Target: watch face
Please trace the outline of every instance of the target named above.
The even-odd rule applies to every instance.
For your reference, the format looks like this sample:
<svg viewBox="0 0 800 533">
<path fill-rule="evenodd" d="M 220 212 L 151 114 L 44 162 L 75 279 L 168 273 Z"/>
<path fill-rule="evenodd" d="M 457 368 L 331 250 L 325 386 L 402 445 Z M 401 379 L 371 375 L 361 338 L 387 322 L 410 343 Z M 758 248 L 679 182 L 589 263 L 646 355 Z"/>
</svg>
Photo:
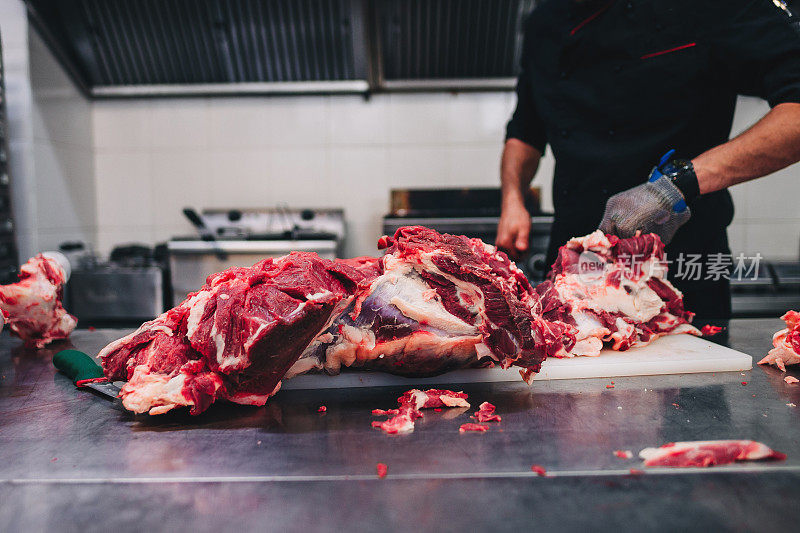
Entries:
<svg viewBox="0 0 800 533">
<path fill-rule="evenodd" d="M 660 169 L 662 173 L 670 177 L 674 177 L 691 168 L 691 162 L 687 160 L 672 160 L 663 165 L 661 169 Z"/>
</svg>

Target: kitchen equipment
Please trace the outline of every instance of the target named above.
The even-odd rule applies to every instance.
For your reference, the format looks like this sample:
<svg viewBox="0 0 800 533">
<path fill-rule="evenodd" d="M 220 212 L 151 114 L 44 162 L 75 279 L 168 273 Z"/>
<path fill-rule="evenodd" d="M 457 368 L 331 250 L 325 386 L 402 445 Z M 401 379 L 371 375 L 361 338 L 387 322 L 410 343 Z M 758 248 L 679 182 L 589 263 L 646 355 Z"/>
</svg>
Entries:
<svg viewBox="0 0 800 533">
<path fill-rule="evenodd" d="M 566 359 L 549 358 L 543 363 L 541 371 L 535 376 L 534 380 L 548 380 L 670 374 L 735 371 L 744 371 L 752 368 L 752 357 L 743 353 L 688 334 L 679 334 L 660 338 L 648 345 L 621 352 L 604 349 L 598 357 L 578 357 Z M 519 368 L 494 368 L 456 370 L 431 378 L 409 378 L 376 372 L 346 371 L 337 376 L 317 375 L 302 375 L 283 382 L 281 390 L 359 387 L 401 386 L 418 386 L 435 384 L 520 381 Z"/>
<path fill-rule="evenodd" d="M 415 225 L 423 225 L 444 233 L 457 234 L 480 238 L 487 243 L 494 244 L 501 210 L 501 194 L 499 188 L 464 188 L 460 189 L 392 189 L 391 194 L 391 211 L 383 218 L 383 233 L 392 235 L 400 226 Z M 516 263 L 532 281 L 543 281 L 547 269 L 545 260 L 553 216 L 542 212 L 540 206 L 540 191 L 536 188 L 531 188 L 525 203 L 532 216 L 529 253 L 521 260 Z"/>
<path fill-rule="evenodd" d="M 91 253 L 79 257 L 77 265 L 73 265 L 71 277 L 65 288 L 65 307 L 84 324 L 121 326 L 126 325 L 137 325 L 144 321 L 153 319 L 164 311 L 164 268 L 155 257 L 151 248 L 137 245 L 115 247 L 108 262 L 100 262 Z"/>
<path fill-rule="evenodd" d="M 55 367 L 66 375 L 79 387 L 88 387 L 112 399 L 116 399 L 120 391 L 121 387 L 114 383 L 99 381 L 93 381 L 99 378 L 104 378 L 104 374 L 102 368 L 90 356 L 83 352 L 69 349 L 70 350 L 62 350 L 53 356 L 53 363 Z"/>
<path fill-rule="evenodd" d="M 193 224 L 198 227 L 203 226 L 203 237 L 176 237 L 167 242 L 171 288 L 171 305 L 178 305 L 189 293 L 199 289 L 209 275 L 235 266 L 249 266 L 267 257 L 278 257 L 294 251 L 314 252 L 324 258 L 332 259 L 339 256 L 346 235 L 343 209 L 296 209 L 280 206 L 275 208 L 259 209 L 209 209 L 197 214 Z"/>
<path fill-rule="evenodd" d="M 215 242 L 215 236 L 213 232 L 209 231 L 202 219 L 193 208 L 184 208 L 183 212 L 186 217 L 198 230 L 202 240 L 209 242 Z M 227 257 L 226 253 L 219 249 L 215 249 L 215 253 L 220 261 L 226 261 Z"/>
<path fill-rule="evenodd" d="M 741 280 L 736 276 L 731 277 L 732 312 L 734 317 L 780 316 L 790 309 L 800 309 L 800 261 L 770 260 L 761 260 L 758 265 L 757 272 L 743 275 Z"/>
</svg>

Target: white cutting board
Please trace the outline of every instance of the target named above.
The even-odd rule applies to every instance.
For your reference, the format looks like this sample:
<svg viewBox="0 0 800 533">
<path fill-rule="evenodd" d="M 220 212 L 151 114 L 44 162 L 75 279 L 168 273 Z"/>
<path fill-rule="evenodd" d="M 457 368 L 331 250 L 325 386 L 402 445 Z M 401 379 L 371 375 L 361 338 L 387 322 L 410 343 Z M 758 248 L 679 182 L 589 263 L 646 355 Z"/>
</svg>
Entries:
<svg viewBox="0 0 800 533">
<path fill-rule="evenodd" d="M 536 380 L 587 378 L 733 371 L 748 370 L 752 368 L 752 357 L 748 355 L 688 334 L 662 337 L 646 346 L 618 352 L 606 349 L 597 357 L 579 357 L 567 359 L 549 358 L 543 363 L 541 371 L 535 376 Z M 430 384 L 520 381 L 519 369 L 484 368 L 452 371 L 439 376 L 427 378 L 408 378 L 379 372 L 349 371 L 336 376 L 320 374 L 298 376 L 283 382 L 282 390 L 360 387 L 426 385 Z"/>
</svg>

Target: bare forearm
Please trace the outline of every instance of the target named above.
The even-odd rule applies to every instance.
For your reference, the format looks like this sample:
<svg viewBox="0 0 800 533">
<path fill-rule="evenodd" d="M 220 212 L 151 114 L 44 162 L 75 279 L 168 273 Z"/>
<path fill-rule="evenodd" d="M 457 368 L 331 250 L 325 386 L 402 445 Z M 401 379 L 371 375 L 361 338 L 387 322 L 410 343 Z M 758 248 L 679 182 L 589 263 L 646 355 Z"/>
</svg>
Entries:
<svg viewBox="0 0 800 533">
<path fill-rule="evenodd" d="M 529 187 L 537 169 L 542 154 L 535 148 L 519 140 L 513 138 L 506 141 L 502 157 L 501 168 L 502 207 L 524 205 L 525 192 Z"/>
<path fill-rule="evenodd" d="M 702 154 L 692 161 L 698 178 L 701 194 L 713 192 L 740 183 L 764 176 L 800 161 L 800 103 L 785 103 L 777 106 L 749 129 L 737 137 Z"/>
</svg>

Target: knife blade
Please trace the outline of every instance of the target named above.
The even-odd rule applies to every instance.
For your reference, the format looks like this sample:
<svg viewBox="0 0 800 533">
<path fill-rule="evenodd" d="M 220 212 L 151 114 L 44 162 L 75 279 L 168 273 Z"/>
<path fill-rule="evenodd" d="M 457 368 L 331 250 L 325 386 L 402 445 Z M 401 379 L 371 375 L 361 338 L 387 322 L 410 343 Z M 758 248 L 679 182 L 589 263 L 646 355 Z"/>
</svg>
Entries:
<svg viewBox="0 0 800 533">
<path fill-rule="evenodd" d="M 67 376 L 80 388 L 86 387 L 94 390 L 113 400 L 117 399 L 120 391 L 120 386 L 115 383 L 104 381 L 91 381 L 100 378 L 104 378 L 104 374 L 102 368 L 96 363 L 94 359 L 85 353 L 78 350 L 69 349 L 58 352 L 53 358 L 53 363 L 56 368 Z"/>
</svg>

